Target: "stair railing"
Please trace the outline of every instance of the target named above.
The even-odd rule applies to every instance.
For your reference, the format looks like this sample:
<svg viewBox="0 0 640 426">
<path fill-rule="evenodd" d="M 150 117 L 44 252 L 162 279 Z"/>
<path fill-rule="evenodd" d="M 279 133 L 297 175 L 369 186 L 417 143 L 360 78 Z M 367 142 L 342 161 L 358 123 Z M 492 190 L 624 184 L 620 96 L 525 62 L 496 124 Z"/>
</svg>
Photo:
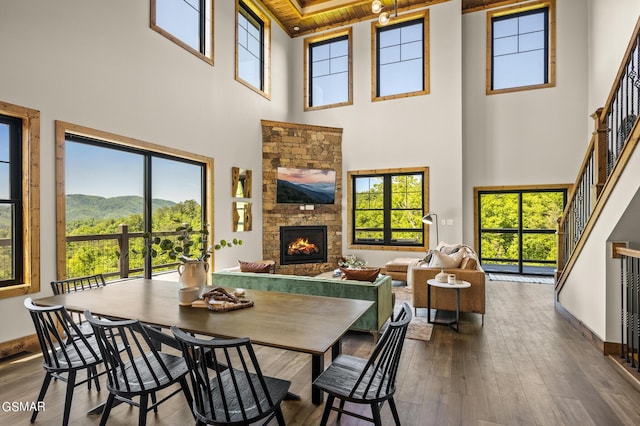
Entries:
<svg viewBox="0 0 640 426">
<path fill-rule="evenodd" d="M 640 348 L 640 251 L 618 246 L 615 250 L 615 256 L 621 258 L 621 281 L 620 285 L 621 315 L 621 351 L 620 356 L 630 367 L 635 368 L 640 372 L 640 362 L 638 362 L 638 356 Z"/>
<path fill-rule="evenodd" d="M 638 132 L 636 128 L 637 119 L 640 114 L 640 18 L 637 23 L 611 90 L 604 107 L 597 110 L 592 116 L 595 122 L 595 128 L 574 185 L 568 197 L 564 212 L 558 223 L 558 259 L 556 277 L 556 293 L 560 292 L 568 274 L 587 239 L 596 220 L 638 141 Z"/>
</svg>

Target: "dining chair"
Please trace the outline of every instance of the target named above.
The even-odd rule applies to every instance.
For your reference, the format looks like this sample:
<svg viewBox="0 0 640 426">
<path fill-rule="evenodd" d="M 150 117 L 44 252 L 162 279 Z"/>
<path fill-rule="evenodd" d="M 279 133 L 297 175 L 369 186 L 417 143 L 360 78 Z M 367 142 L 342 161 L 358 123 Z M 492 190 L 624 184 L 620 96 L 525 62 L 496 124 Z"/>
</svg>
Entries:
<svg viewBox="0 0 640 426">
<path fill-rule="evenodd" d="M 189 369 L 194 396 L 193 410 L 197 425 L 207 424 L 218 425 L 243 425 L 261 421 L 266 424 L 275 417 L 279 425 L 286 425 L 280 404 L 286 396 L 291 383 L 288 381 L 263 375 L 249 338 L 229 339 L 200 339 L 173 326 L 171 330 L 180 345 Z"/>
<path fill-rule="evenodd" d="M 54 295 L 83 291 L 106 286 L 106 282 L 104 276 L 101 274 L 97 274 L 93 275 L 67 279 L 65 280 L 51 281 L 50 284 Z M 84 321 L 84 316 L 80 313 L 73 314 L 74 315 L 82 333 L 86 336 L 92 335 L 93 331 L 90 325 Z"/>
<path fill-rule="evenodd" d="M 43 358 L 42 364 L 46 374 L 38 398 L 38 403 L 42 402 L 52 378 L 58 379 L 67 383 L 65 402 L 62 424 L 68 425 L 74 388 L 80 384 L 95 382 L 96 390 L 101 390 L 98 378 L 97 366 L 103 362 L 98 346 L 94 338 L 84 336 L 80 331 L 78 326 L 64 306 L 42 307 L 36 306 L 30 297 L 24 300 L 25 306 L 29 311 L 35 327 Z M 76 383 L 76 373 L 81 370 L 87 370 L 87 379 Z M 31 419 L 32 424 L 36 419 L 39 410 L 34 409 Z M 36 404 L 37 408 L 42 405 Z M 77 337 L 68 338 L 73 335 Z"/>
<path fill-rule="evenodd" d="M 396 425 L 401 425 L 393 396 L 396 389 L 396 377 L 401 354 L 407 329 L 412 317 L 411 307 L 405 302 L 398 314 L 386 327 L 368 359 L 343 354 L 338 356 L 324 372 L 315 380 L 313 384 L 328 394 L 320 425 L 326 425 L 331 410 L 338 412 L 338 421 L 343 413 L 381 425 L 380 409 L 387 400 Z M 359 413 L 351 411 L 345 409 L 345 402 L 360 404 L 367 404 L 371 407 L 372 417 L 367 417 Z M 336 398 L 340 401 L 338 408 L 333 405 Z"/>
<path fill-rule="evenodd" d="M 105 425 L 116 400 L 139 408 L 139 426 L 145 425 L 148 411 L 153 410 L 157 413 L 158 405 L 182 391 L 189 405 L 193 403 L 186 377 L 188 370 L 187 364 L 181 356 L 159 351 L 156 347 L 156 334 L 166 337 L 170 337 L 136 320 L 109 321 L 96 318 L 87 310 L 83 314 L 93 329 L 106 369 L 109 395 L 102 414 L 100 425 Z M 156 392 L 178 383 L 179 388 L 172 391 L 158 402 Z M 138 402 L 133 401 L 136 397 L 140 398 Z M 151 397 L 151 405 L 148 404 Z"/>
</svg>

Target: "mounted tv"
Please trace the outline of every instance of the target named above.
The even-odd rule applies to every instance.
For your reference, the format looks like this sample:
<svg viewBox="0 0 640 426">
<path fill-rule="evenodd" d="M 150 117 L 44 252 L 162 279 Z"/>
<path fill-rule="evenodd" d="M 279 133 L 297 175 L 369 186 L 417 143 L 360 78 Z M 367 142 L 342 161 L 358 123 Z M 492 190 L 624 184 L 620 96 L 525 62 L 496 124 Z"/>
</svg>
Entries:
<svg viewBox="0 0 640 426">
<path fill-rule="evenodd" d="M 277 203 L 314 204 L 334 204 L 335 200 L 335 186 L 336 174 L 335 170 L 331 170 L 300 168 L 293 168 L 277 167 Z"/>
</svg>

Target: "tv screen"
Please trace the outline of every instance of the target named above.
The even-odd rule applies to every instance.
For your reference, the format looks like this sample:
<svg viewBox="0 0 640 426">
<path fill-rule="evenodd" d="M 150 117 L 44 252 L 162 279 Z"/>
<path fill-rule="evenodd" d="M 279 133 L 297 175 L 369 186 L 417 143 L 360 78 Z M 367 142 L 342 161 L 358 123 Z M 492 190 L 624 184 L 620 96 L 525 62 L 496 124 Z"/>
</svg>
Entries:
<svg viewBox="0 0 640 426">
<path fill-rule="evenodd" d="M 335 182 L 336 174 L 335 170 L 308 169 L 277 167 L 277 203 L 316 204 L 334 204 L 335 198 Z"/>
</svg>

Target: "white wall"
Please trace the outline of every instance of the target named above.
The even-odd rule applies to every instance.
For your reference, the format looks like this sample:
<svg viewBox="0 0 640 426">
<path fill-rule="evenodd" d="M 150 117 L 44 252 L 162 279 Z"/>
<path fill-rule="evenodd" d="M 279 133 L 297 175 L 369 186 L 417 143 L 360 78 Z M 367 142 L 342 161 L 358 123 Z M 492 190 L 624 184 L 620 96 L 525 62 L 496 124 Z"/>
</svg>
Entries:
<svg viewBox="0 0 640 426">
<path fill-rule="evenodd" d="M 463 169 L 465 173 L 463 183 L 464 241 L 474 243 L 473 188 L 477 186 L 532 185 L 573 183 L 590 137 L 585 130 L 588 121 L 587 98 L 587 4 L 582 0 L 557 0 L 556 5 L 556 86 L 551 88 L 490 95 L 485 95 L 486 65 L 486 11 L 463 14 Z"/>
<path fill-rule="evenodd" d="M 54 120 L 60 120 L 209 156 L 215 158 L 215 212 L 214 235 L 216 239 L 238 236 L 244 240 L 244 246 L 216 252 L 216 269 L 234 265 L 237 259 L 259 259 L 261 255 L 261 118 L 287 121 L 289 108 L 289 73 L 288 60 L 290 41 L 276 22 L 272 23 L 272 101 L 267 100 L 234 80 L 234 52 L 235 10 L 233 1 L 217 1 L 215 5 L 215 67 L 209 65 L 149 28 L 149 1 L 93 0 L 22 1 L 0 0 L 0 100 L 41 111 L 41 292 L 33 297 L 50 294 L 49 280 L 55 279 L 55 159 Z M 253 169 L 254 176 L 253 207 L 255 232 L 231 233 L 231 166 Z M 0 300 L 0 342 L 32 334 L 33 327 L 22 304 L 22 296 Z"/>
<path fill-rule="evenodd" d="M 295 122 L 344 128 L 343 141 L 343 175 L 345 188 L 343 188 L 343 251 L 367 260 L 369 265 L 381 266 L 394 257 L 403 256 L 421 257 L 423 253 L 349 249 L 347 238 L 346 171 L 425 166 L 430 167 L 430 209 L 436 212 L 440 219 L 453 219 L 454 226 L 439 226 L 440 240 L 457 241 L 462 239 L 461 190 L 462 179 L 461 146 L 461 104 L 462 98 L 461 75 L 461 0 L 453 0 L 429 8 L 430 52 L 430 83 L 431 91 L 429 95 L 375 102 L 371 102 L 371 21 L 353 25 L 353 105 L 316 111 L 303 112 L 303 36 L 294 40 L 293 60 L 292 113 Z M 432 231 L 431 246 L 436 244 L 435 231 Z"/>
</svg>

